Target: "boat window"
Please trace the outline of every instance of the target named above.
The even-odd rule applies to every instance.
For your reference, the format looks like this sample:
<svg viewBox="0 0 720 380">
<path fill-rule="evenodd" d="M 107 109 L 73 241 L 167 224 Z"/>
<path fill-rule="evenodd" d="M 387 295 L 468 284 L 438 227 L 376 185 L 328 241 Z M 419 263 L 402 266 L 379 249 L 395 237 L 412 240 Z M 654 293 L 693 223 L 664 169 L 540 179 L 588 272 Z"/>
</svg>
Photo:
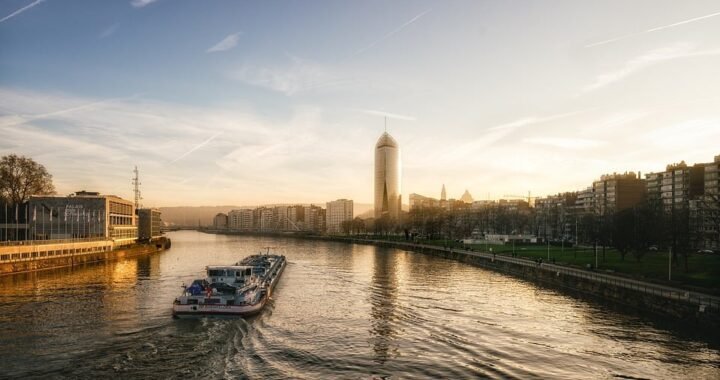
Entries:
<svg viewBox="0 0 720 380">
<path fill-rule="evenodd" d="M 251 269 L 252 268 L 246 268 L 245 273 L 248 277 L 249 276 L 252 274 Z"/>
<path fill-rule="evenodd" d="M 236 277 L 242 277 L 242 273 L 240 271 L 236 271 Z"/>
</svg>

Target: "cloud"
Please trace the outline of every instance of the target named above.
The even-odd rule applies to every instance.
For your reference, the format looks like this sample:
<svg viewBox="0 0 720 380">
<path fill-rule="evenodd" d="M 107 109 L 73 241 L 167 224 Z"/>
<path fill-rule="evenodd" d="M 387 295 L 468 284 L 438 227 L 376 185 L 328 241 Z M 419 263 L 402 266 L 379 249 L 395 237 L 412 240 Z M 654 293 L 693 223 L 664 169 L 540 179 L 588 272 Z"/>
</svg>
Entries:
<svg viewBox="0 0 720 380">
<path fill-rule="evenodd" d="M 539 124 L 576 115 L 588 111 L 586 110 L 578 110 L 569 112 L 540 117 L 536 116 L 525 117 L 514 121 L 486 128 L 487 131 L 491 131 L 506 130 L 511 131 L 523 127 L 536 124 Z"/>
<path fill-rule="evenodd" d="M 652 50 L 646 53 L 627 61 L 623 67 L 617 70 L 604 73 L 597 76 L 594 82 L 584 87 L 583 92 L 593 91 L 619 81 L 635 73 L 662 62 L 685 58 L 720 55 L 720 49 L 702 50 L 697 50 L 692 44 L 684 43 L 679 43 L 670 46 Z"/>
<path fill-rule="evenodd" d="M 111 25 L 103 30 L 98 36 L 98 39 L 103 39 L 108 37 L 114 34 L 117 30 L 120 24 L 116 23 L 112 25 Z"/>
<path fill-rule="evenodd" d="M 698 141 L 717 141 L 720 137 L 720 119 L 691 119 L 679 123 L 654 129 L 645 134 L 643 141 L 645 141 L 655 148 L 670 151 L 684 152 L 690 146 L 695 146 Z"/>
<path fill-rule="evenodd" d="M 141 8 L 146 6 L 159 0 L 132 0 L 131 3 L 132 6 L 136 8 Z"/>
<path fill-rule="evenodd" d="M 296 106 L 281 118 L 269 121 L 264 113 L 229 103 L 222 106 L 197 107 L 156 101 L 140 97 L 108 99 L 96 99 L 63 94 L 0 87 L 0 99 L 4 100 L 0 112 L 0 155 L 15 153 L 32 157 L 50 169 L 60 193 L 70 193 L 80 186 L 126 197 L 132 196 L 128 180 L 134 164 L 141 170 L 146 203 L 155 205 L 182 204 L 248 204 L 272 202 L 315 202 L 344 197 L 365 197 L 363 180 L 355 174 L 364 168 L 368 149 L 356 141 L 365 138 L 361 124 L 350 121 L 343 123 L 347 130 L 327 132 L 333 125 L 324 120 L 324 110 L 318 107 Z M 375 142 L 368 140 L 369 147 Z"/>
<path fill-rule="evenodd" d="M 716 12 L 702 16 L 661 26 L 648 29 L 640 32 L 628 34 L 623 36 L 596 42 L 586 45 L 585 48 L 600 46 L 643 34 L 650 33 L 675 27 L 698 21 L 717 16 L 720 16 L 720 12 Z"/>
<path fill-rule="evenodd" d="M 222 134 L 222 132 L 218 132 L 213 135 L 209 138 L 201 143 L 195 146 L 180 156 L 171 161 L 170 162 L 170 163 L 174 163 L 178 161 L 187 156 L 193 152 L 203 147 L 215 139 Z"/>
<path fill-rule="evenodd" d="M 20 8 L 6 16 L 1 19 L 0 18 L 0 23 L 4 22 L 14 17 L 27 10 L 32 8 L 41 3 L 45 1 L 46 0 L 36 0 L 31 3 L 21 8 Z"/>
<path fill-rule="evenodd" d="M 52 110 L 52 111 L 34 114 L 24 115 L 20 114 L 8 115 L 4 115 L 0 116 L 0 127 L 8 127 L 28 123 L 36 120 L 53 118 L 77 111 L 88 110 L 102 106 L 113 102 L 132 99 L 137 97 L 137 95 L 133 95 L 128 97 L 124 97 L 112 98 L 80 104 L 75 104 L 70 107 Z"/>
<path fill-rule="evenodd" d="M 523 140 L 523 142 L 536 145 L 544 145 L 557 148 L 577 150 L 598 147 L 605 144 L 605 141 L 588 139 L 578 138 L 554 137 L 537 137 L 533 138 L 528 138 Z"/>
<path fill-rule="evenodd" d="M 413 23 L 417 21 L 431 11 L 431 9 L 428 9 L 418 14 L 396 28 L 370 43 L 366 46 L 356 51 L 352 56 L 356 56 L 361 54 L 371 49 L 381 42 L 387 39 L 396 34 Z"/>
<path fill-rule="evenodd" d="M 417 119 L 413 117 L 397 114 L 390 113 L 382 111 L 376 110 L 363 110 L 364 113 L 371 115 L 381 116 L 393 119 L 410 121 L 414 121 Z"/>
<path fill-rule="evenodd" d="M 242 32 L 231 34 L 227 36 L 222 40 L 210 48 L 206 52 L 208 53 L 225 51 L 229 50 L 233 48 L 237 45 Z"/>
<path fill-rule="evenodd" d="M 246 65 L 228 74 L 231 78 L 253 86 L 264 88 L 290 96 L 303 92 L 351 86 L 363 81 L 358 78 L 341 76 L 337 71 L 314 62 L 296 57 L 290 56 L 290 63 L 283 65 L 262 67 Z"/>
</svg>

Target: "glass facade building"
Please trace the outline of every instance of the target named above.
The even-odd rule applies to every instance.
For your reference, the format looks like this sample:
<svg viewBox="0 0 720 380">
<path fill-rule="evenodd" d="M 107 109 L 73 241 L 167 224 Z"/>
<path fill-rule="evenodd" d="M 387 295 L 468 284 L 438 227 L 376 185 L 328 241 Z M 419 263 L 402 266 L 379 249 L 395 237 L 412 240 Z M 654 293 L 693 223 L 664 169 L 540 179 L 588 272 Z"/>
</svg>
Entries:
<svg viewBox="0 0 720 380">
<path fill-rule="evenodd" d="M 375 218 L 379 218 L 386 215 L 392 219 L 397 219 L 400 214 L 402 201 L 401 194 L 401 165 L 400 150 L 398 145 L 394 138 L 385 131 L 378 140 L 375 149 L 374 205 Z"/>
</svg>

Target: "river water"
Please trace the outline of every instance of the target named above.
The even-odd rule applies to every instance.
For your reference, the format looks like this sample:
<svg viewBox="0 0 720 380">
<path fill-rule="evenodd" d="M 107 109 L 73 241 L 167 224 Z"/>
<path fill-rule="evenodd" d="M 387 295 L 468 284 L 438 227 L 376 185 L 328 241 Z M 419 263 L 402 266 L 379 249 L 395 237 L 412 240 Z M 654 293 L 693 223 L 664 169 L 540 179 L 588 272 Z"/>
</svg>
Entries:
<svg viewBox="0 0 720 380">
<path fill-rule="evenodd" d="M 395 249 L 338 243 L 275 238 L 210 235 L 192 231 L 171 233 L 172 249 L 153 256 L 0 278 L 0 378 L 101 378 L 107 376 L 126 378 L 249 378 L 253 379 L 322 378 L 374 379 L 379 378 L 617 378 L 720 379 L 720 343 L 660 324 L 656 321 L 534 285 L 512 277 L 457 262 Z M 181 284 L 202 276 L 205 264 L 230 264 L 269 245 L 286 256 L 290 262 L 264 313 L 251 319 L 218 319 L 172 320 L 171 302 L 181 291 Z"/>
</svg>

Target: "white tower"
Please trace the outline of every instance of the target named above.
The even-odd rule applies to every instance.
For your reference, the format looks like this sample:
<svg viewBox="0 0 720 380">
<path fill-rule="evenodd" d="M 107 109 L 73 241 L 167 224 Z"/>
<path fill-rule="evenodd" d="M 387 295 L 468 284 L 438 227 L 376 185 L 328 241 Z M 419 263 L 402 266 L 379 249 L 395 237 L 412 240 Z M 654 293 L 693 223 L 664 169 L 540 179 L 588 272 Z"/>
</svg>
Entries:
<svg viewBox="0 0 720 380">
<path fill-rule="evenodd" d="M 378 140 L 375 149 L 374 208 L 376 219 L 386 215 L 393 219 L 397 219 L 400 214 L 402 201 L 401 200 L 401 167 L 400 150 L 396 140 L 385 131 Z"/>
</svg>

